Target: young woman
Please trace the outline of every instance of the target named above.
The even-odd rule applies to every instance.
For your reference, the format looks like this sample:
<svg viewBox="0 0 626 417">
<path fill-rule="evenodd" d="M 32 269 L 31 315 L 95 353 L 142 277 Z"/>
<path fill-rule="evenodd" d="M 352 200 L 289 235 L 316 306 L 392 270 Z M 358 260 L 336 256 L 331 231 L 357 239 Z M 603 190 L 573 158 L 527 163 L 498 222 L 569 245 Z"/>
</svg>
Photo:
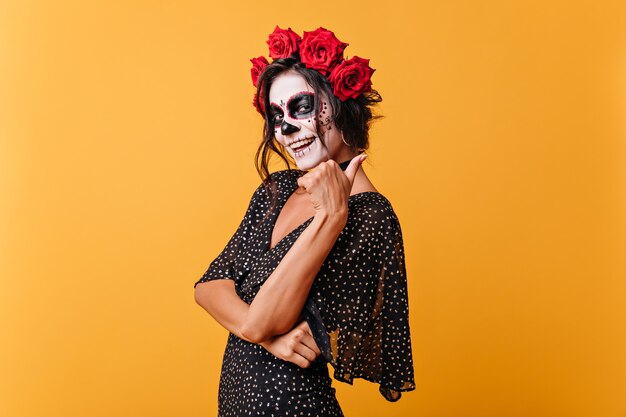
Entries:
<svg viewBox="0 0 626 417">
<path fill-rule="evenodd" d="M 399 399 L 401 391 L 414 390 L 403 243 L 399 222 L 389 201 L 377 191 L 361 167 L 369 141 L 369 124 L 374 117 L 370 107 L 383 99 L 371 86 L 369 60 L 356 57 L 344 60 L 343 51 L 348 44 L 339 41 L 332 32 L 322 28 L 300 35 L 277 27 L 268 39 L 272 64 L 263 57 L 253 59 L 252 80 L 257 89 L 253 103 L 265 121 L 264 138 L 257 152 L 257 168 L 263 181 L 253 195 L 241 224 L 226 246 L 195 285 L 195 301 L 230 332 L 222 365 L 218 398 L 219 416 L 342 416 L 329 375 L 327 364 L 333 365 L 335 379 L 350 383 L 356 377 L 380 384 L 380 391 L 390 402 Z M 287 163 L 287 169 L 269 174 L 267 160 L 275 152 Z"/>
</svg>

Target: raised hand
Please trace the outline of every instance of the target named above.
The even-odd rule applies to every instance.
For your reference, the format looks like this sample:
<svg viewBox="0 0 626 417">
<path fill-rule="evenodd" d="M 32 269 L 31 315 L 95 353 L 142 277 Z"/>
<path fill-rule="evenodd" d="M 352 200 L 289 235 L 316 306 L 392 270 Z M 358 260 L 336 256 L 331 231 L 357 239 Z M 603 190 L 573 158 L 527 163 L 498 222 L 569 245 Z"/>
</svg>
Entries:
<svg viewBox="0 0 626 417">
<path fill-rule="evenodd" d="M 293 363 L 302 368 L 307 368 L 317 357 L 321 353 L 313 338 L 310 327 L 305 319 L 290 331 L 282 335 L 273 337 L 266 342 L 260 343 L 264 348 L 275 356 L 283 360 Z"/>
<path fill-rule="evenodd" d="M 362 163 L 366 158 L 367 154 L 360 154 L 353 158 L 345 171 L 342 171 L 338 163 L 333 160 L 326 161 L 321 163 L 312 170 L 298 179 L 297 183 L 308 192 L 316 214 L 321 213 L 333 215 L 342 215 L 347 217 L 347 199 L 350 194 L 355 177 Z"/>
</svg>

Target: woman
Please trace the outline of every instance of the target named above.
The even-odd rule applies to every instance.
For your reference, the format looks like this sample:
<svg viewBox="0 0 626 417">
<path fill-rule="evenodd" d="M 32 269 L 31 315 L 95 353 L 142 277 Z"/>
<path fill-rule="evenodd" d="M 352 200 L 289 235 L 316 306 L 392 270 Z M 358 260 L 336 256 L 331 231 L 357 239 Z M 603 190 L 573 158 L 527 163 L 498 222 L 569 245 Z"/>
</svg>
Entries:
<svg viewBox="0 0 626 417">
<path fill-rule="evenodd" d="M 360 166 L 366 156 L 369 124 L 373 117 L 370 107 L 383 99 L 371 86 L 369 61 L 355 56 L 347 61 L 342 55 L 347 44 L 338 40 L 333 33 L 321 27 L 300 37 L 294 31 L 276 28 L 269 38 L 271 64 L 263 57 L 253 59 L 252 80 L 257 89 L 253 103 L 265 120 L 264 139 L 257 152 L 257 168 L 263 180 L 252 196 L 247 212 L 234 235 L 195 286 L 195 300 L 230 332 L 223 360 L 218 398 L 219 416 L 343 416 L 326 365 L 333 364 L 335 379 L 350 383 L 356 377 L 380 384 L 380 392 L 390 401 L 398 400 L 401 391 L 414 390 L 402 233 L 391 203 L 377 191 Z M 288 169 L 269 174 L 268 159 L 274 151 L 287 163 Z M 290 169 L 289 159 L 294 161 L 298 169 Z"/>
</svg>

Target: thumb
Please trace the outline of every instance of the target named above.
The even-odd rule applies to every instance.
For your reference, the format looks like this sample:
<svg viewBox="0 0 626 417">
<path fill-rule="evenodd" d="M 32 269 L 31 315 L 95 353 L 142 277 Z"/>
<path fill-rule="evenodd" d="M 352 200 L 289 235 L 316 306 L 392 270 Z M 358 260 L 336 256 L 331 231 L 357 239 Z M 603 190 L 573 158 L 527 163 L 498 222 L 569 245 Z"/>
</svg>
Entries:
<svg viewBox="0 0 626 417">
<path fill-rule="evenodd" d="M 307 321 L 305 320 L 307 319 L 304 319 L 295 327 L 303 330 L 307 333 L 312 336 L 312 333 L 309 326 Z"/>
<path fill-rule="evenodd" d="M 346 176 L 349 180 L 352 185 L 356 174 L 362 162 L 366 159 L 368 155 L 364 153 L 362 153 L 353 158 L 348 166 L 344 172 Z"/>
</svg>

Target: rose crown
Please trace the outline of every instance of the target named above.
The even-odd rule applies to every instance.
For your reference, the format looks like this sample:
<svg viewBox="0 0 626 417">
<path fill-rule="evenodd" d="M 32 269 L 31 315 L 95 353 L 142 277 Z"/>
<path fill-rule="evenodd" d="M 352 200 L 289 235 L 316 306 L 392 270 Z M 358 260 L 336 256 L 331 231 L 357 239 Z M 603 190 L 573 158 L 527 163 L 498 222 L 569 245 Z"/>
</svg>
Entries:
<svg viewBox="0 0 626 417">
<path fill-rule="evenodd" d="M 299 54 L 301 62 L 308 68 L 316 70 L 328 79 L 332 86 L 334 95 L 342 101 L 356 98 L 362 94 L 371 91 L 371 77 L 374 71 L 369 65 L 369 60 L 355 56 L 350 59 L 344 59 L 343 52 L 349 44 L 338 40 L 333 32 L 321 27 L 311 32 L 304 31 L 302 38 L 289 28 L 285 30 L 276 26 L 275 30 L 269 36 L 267 43 L 269 47 L 269 55 L 273 60 L 289 57 L 295 53 Z M 264 56 L 250 59 L 252 63 L 251 74 L 253 84 L 256 88 L 260 73 L 270 64 Z M 257 107 L 257 111 L 263 115 L 263 109 Z M 256 93 L 252 104 L 257 105 Z"/>
</svg>

